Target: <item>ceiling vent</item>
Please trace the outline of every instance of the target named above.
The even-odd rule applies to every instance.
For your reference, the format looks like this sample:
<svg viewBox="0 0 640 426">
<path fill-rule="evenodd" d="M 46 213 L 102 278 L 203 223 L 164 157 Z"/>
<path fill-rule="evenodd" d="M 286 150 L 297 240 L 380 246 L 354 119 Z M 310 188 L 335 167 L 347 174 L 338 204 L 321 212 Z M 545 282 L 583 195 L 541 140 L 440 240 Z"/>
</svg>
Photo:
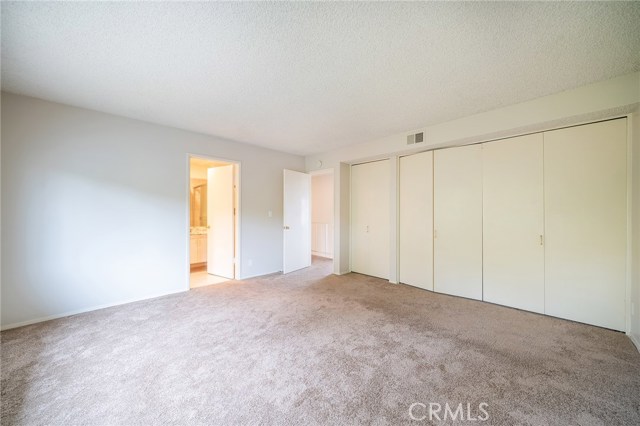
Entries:
<svg viewBox="0 0 640 426">
<path fill-rule="evenodd" d="M 410 135 L 407 136 L 407 145 L 415 144 L 418 143 L 422 143 L 424 140 L 424 132 L 414 134 Z"/>
</svg>

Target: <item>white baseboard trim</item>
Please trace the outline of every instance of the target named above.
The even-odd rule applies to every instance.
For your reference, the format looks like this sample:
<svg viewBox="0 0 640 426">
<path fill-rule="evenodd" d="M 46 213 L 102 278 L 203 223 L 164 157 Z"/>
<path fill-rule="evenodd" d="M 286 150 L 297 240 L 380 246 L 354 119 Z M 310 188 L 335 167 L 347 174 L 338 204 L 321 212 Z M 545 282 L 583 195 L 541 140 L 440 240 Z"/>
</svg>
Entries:
<svg viewBox="0 0 640 426">
<path fill-rule="evenodd" d="M 265 273 L 261 273 L 253 275 L 246 276 L 242 276 L 237 280 L 245 280 L 254 278 L 261 277 L 278 273 L 282 273 L 281 269 L 277 271 L 269 272 Z"/>
<path fill-rule="evenodd" d="M 112 307 L 140 301 L 153 299 L 174 294 L 181 293 L 188 290 L 180 290 L 169 292 L 139 298 L 129 299 L 122 301 L 89 307 L 47 316 L 1 326 L 0 329 L 2 331 L 29 325 L 79 314 Z"/>
<path fill-rule="evenodd" d="M 640 352 L 640 336 L 636 336 L 632 334 L 628 333 L 630 334 L 627 334 L 630 339 L 635 346 L 638 351 Z"/>
</svg>

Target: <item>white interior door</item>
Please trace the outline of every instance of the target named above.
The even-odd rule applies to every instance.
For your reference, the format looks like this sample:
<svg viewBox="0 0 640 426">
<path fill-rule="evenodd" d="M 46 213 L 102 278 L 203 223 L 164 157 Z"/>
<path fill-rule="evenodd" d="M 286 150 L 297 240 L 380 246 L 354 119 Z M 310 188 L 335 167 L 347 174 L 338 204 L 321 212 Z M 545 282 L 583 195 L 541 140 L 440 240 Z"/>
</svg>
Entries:
<svg viewBox="0 0 640 426">
<path fill-rule="evenodd" d="M 368 207 L 370 203 L 368 169 L 365 164 L 351 165 L 351 186 L 350 195 L 351 199 L 350 230 L 350 271 L 368 274 L 369 269 L 369 246 Z"/>
<path fill-rule="evenodd" d="M 207 199 L 207 213 L 208 223 L 207 246 L 207 273 L 231 279 L 234 279 L 234 257 L 235 245 L 234 237 L 235 233 L 234 224 L 234 165 L 208 168 Z"/>
<path fill-rule="evenodd" d="M 399 282 L 433 291 L 433 153 L 430 151 L 400 158 L 399 179 Z"/>
<path fill-rule="evenodd" d="M 481 144 L 438 150 L 434 154 L 434 291 L 443 293 L 481 300 L 482 294 L 482 166 Z"/>
<path fill-rule="evenodd" d="M 619 330 L 625 330 L 626 233 L 627 197 L 626 185 L 627 173 L 626 153 L 627 149 L 626 119 L 621 119 L 552 131 L 544 133 L 545 228 L 546 232 L 545 257 L 545 310 L 546 314 Z"/>
<path fill-rule="evenodd" d="M 351 169 L 351 271 L 386 279 L 389 279 L 389 262 L 390 254 L 389 250 L 390 232 L 390 171 L 389 160 L 382 160 L 369 163 L 354 165 Z"/>
<path fill-rule="evenodd" d="M 485 144 L 482 145 L 483 170 L 483 300 L 490 302 L 544 314 L 544 258 L 543 235 L 544 224 L 543 165 L 543 135 L 539 133 Z"/>
<path fill-rule="evenodd" d="M 307 267 L 311 265 L 311 176 L 307 174 L 284 169 L 284 203 L 283 207 L 284 225 L 284 233 L 283 273 L 287 273 Z"/>
</svg>

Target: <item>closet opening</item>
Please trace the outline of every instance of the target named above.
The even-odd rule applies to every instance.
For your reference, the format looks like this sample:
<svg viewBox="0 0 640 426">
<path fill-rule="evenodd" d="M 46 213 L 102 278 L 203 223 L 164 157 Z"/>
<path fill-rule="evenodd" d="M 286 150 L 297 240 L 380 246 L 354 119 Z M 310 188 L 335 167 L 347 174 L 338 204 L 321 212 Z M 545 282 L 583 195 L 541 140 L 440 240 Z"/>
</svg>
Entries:
<svg viewBox="0 0 640 426">
<path fill-rule="evenodd" d="M 240 163 L 197 156 L 189 156 L 189 199 L 188 203 L 189 221 L 189 289 L 225 282 L 236 278 L 239 273 L 239 265 L 237 261 L 239 257 L 239 171 Z"/>
</svg>

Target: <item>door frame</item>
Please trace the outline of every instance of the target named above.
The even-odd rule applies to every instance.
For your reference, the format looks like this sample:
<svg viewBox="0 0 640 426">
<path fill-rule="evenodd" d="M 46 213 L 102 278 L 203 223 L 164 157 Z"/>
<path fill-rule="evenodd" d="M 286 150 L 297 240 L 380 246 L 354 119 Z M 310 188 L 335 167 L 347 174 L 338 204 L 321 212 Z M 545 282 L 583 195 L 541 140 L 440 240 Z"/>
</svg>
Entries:
<svg viewBox="0 0 640 426">
<path fill-rule="evenodd" d="M 190 289 L 190 242 L 191 236 L 190 231 L 191 223 L 191 219 L 190 215 L 191 211 L 190 188 L 191 166 L 190 160 L 193 158 L 215 162 L 222 162 L 234 165 L 234 185 L 236 186 L 234 207 L 236 208 L 235 221 L 234 244 L 234 280 L 238 280 L 243 278 L 241 266 L 241 214 L 242 210 L 241 199 L 241 161 L 234 160 L 202 154 L 194 153 L 186 153 L 186 160 L 185 198 L 186 214 L 185 240 L 186 254 L 185 287 L 188 292 Z"/>
</svg>

